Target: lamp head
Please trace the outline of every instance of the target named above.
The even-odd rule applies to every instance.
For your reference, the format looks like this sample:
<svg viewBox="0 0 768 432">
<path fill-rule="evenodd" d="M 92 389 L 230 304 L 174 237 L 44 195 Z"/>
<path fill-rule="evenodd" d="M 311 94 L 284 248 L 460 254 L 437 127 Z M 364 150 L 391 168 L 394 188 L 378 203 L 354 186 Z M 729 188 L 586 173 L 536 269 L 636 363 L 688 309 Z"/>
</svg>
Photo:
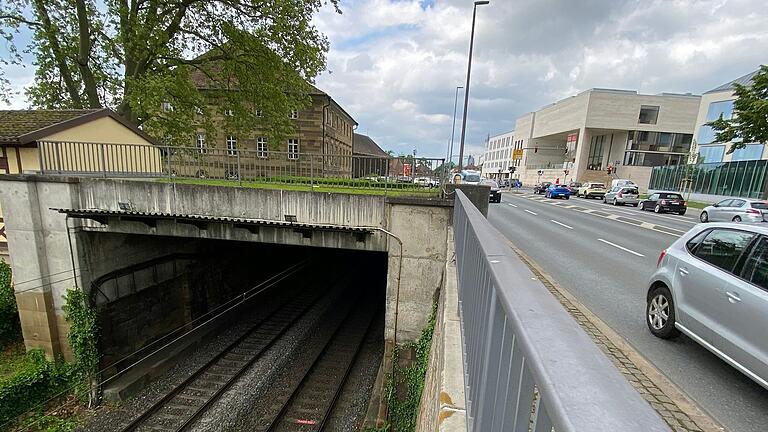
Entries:
<svg viewBox="0 0 768 432">
<path fill-rule="evenodd" d="M 475 6 L 480 5 L 486 5 L 490 3 L 490 1 L 488 0 L 478 0 L 474 2 L 474 4 Z"/>
</svg>

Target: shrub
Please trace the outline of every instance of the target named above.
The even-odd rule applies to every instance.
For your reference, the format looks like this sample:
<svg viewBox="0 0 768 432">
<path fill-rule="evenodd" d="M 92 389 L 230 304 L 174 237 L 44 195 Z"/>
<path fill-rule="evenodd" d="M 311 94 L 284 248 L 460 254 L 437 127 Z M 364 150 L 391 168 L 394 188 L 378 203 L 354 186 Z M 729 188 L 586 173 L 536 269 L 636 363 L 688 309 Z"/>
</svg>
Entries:
<svg viewBox="0 0 768 432">
<path fill-rule="evenodd" d="M 4 260 L 0 259 L 0 349 L 10 342 L 18 341 L 20 334 L 20 325 L 14 291 L 11 281 L 11 268 Z"/>
</svg>

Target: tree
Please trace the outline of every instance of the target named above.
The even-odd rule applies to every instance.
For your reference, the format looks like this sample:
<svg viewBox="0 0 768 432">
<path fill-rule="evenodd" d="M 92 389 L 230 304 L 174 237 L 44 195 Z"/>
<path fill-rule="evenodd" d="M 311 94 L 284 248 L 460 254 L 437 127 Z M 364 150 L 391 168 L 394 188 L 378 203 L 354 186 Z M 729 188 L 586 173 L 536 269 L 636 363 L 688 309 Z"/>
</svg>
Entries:
<svg viewBox="0 0 768 432">
<path fill-rule="evenodd" d="M 35 57 L 35 81 L 26 93 L 32 105 L 41 108 L 110 108 L 171 144 L 191 144 L 194 131 L 188 125 L 197 123 L 208 130 L 214 129 L 212 106 L 222 106 L 236 114 L 225 118 L 226 130 L 241 133 L 259 126 L 272 138 L 281 137 L 293 128 L 287 113 L 309 104 L 309 82 L 324 69 L 328 42 L 312 23 L 313 14 L 329 3 L 340 13 L 337 0 L 6 0 L 0 6 L 0 36 L 10 42 L 10 54 L 1 64 L 21 64 L 20 49 L 28 49 Z M 25 27 L 33 33 L 33 39 L 28 47 L 16 47 L 14 39 Z M 0 98 L 9 99 L 8 81 L 0 74 Z"/>
<path fill-rule="evenodd" d="M 733 114 L 730 119 L 724 119 L 721 113 L 720 118 L 706 124 L 715 131 L 715 138 L 717 142 L 732 142 L 729 154 L 739 148 L 743 148 L 749 143 L 763 143 L 768 142 L 768 65 L 761 65 L 760 70 L 752 79 L 751 85 L 745 86 L 734 82 L 736 100 L 734 101 Z"/>
</svg>

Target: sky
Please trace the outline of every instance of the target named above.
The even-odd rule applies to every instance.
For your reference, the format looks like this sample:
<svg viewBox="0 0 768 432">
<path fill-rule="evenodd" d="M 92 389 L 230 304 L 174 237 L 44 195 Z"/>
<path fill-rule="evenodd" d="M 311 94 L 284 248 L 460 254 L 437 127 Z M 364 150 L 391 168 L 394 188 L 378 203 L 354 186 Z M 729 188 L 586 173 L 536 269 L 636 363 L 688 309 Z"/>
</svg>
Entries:
<svg viewBox="0 0 768 432">
<path fill-rule="evenodd" d="M 765 0 L 492 0 L 490 5 L 478 7 L 469 103 L 466 145 L 467 152 L 478 156 L 483 152 L 486 136 L 514 130 L 515 118 L 592 87 L 627 89 L 650 94 L 664 92 L 701 93 L 750 72 L 768 62 L 768 13 Z M 451 134 L 455 89 L 465 85 L 473 0 L 341 0 L 341 15 L 326 7 L 314 18 L 318 28 L 330 38 L 327 70 L 316 79 L 317 85 L 342 105 L 359 123 L 358 132 L 369 135 L 385 150 L 431 157 L 445 157 Z M 6 72 L 17 90 L 31 82 L 34 69 L 15 67 Z M 28 106 L 22 95 L 10 101 L 14 109 Z M 459 140 L 462 98 L 460 93 L 455 142 Z"/>
</svg>

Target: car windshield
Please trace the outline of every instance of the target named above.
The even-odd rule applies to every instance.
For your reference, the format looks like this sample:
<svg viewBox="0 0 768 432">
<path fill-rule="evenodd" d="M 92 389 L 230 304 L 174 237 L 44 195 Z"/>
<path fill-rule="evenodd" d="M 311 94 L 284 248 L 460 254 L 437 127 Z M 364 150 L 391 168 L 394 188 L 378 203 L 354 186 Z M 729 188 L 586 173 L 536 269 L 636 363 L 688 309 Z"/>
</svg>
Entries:
<svg viewBox="0 0 768 432">
<path fill-rule="evenodd" d="M 606 187 L 602 184 L 598 183 L 593 183 L 589 186 L 592 188 L 597 189 L 603 189 Z"/>
<path fill-rule="evenodd" d="M 768 209 L 768 202 L 751 202 L 751 207 L 755 209 L 759 209 L 761 210 Z"/>
<path fill-rule="evenodd" d="M 485 180 L 481 182 L 481 184 L 486 185 L 493 187 L 498 187 L 498 185 L 495 181 L 491 180 Z"/>
<path fill-rule="evenodd" d="M 638 194 L 638 190 L 637 189 L 633 189 L 629 188 L 631 189 L 623 189 L 623 191 L 621 192 L 628 194 Z"/>
<path fill-rule="evenodd" d="M 479 182 L 480 180 L 480 175 L 474 174 L 468 174 L 464 176 L 464 181 L 469 182 Z"/>
<path fill-rule="evenodd" d="M 551 186 L 554 188 L 566 188 L 566 186 L 561 184 L 555 184 Z"/>
</svg>

